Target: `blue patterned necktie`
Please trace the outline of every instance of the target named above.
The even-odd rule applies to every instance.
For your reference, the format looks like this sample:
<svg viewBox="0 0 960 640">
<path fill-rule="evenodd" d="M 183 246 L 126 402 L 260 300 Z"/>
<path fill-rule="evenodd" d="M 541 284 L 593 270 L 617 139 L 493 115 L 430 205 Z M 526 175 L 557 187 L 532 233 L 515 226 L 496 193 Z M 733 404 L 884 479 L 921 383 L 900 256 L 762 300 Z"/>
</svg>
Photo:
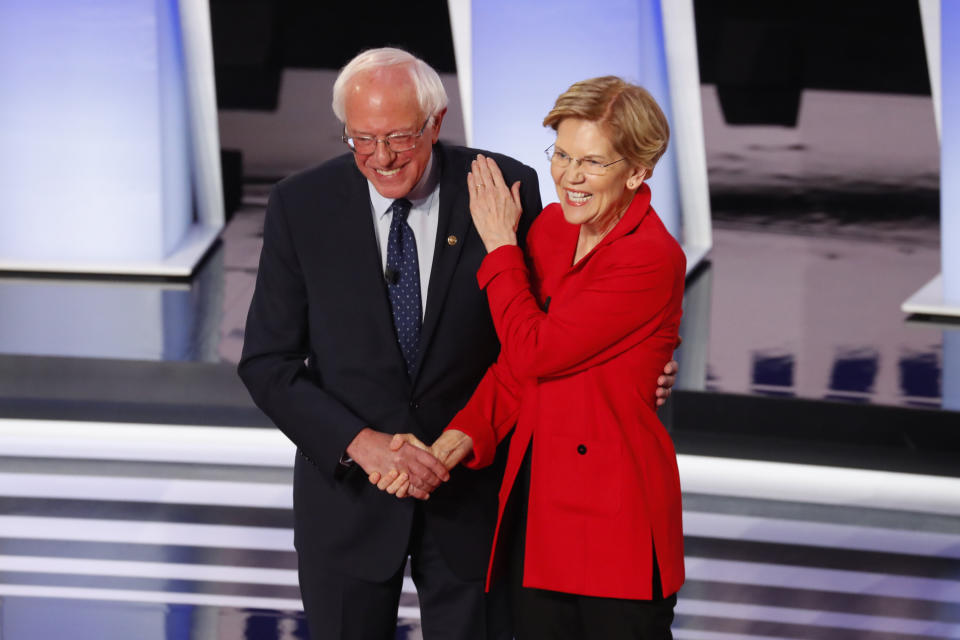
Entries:
<svg viewBox="0 0 960 640">
<path fill-rule="evenodd" d="M 398 342 L 405 361 L 408 373 L 412 373 L 417 360 L 422 315 L 421 304 L 420 278 L 416 245 L 413 232 L 407 221 L 411 206 L 410 200 L 402 198 L 394 201 L 391 208 L 393 212 L 387 243 L 387 281 L 393 319 Z"/>
</svg>

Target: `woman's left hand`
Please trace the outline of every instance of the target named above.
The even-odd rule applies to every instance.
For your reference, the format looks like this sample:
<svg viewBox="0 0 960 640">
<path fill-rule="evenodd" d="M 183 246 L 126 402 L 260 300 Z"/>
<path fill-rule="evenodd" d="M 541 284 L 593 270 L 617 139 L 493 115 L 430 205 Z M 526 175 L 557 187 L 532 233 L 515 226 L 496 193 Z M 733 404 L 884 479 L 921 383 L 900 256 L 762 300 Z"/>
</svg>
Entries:
<svg viewBox="0 0 960 640">
<path fill-rule="evenodd" d="M 522 210 L 520 195 L 520 182 L 515 182 L 510 189 L 505 184 L 502 174 L 494 160 L 479 154 L 472 163 L 470 172 L 467 177 L 470 200 L 470 211 L 475 226 L 488 252 L 505 245 L 517 245 L 516 230 Z"/>
</svg>

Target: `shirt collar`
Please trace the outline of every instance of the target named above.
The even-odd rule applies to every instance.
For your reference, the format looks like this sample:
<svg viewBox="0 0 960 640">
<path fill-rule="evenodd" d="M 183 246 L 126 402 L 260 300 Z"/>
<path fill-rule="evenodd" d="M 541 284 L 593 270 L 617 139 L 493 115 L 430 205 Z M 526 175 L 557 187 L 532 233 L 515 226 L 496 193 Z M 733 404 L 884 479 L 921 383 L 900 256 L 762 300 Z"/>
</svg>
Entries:
<svg viewBox="0 0 960 640">
<path fill-rule="evenodd" d="M 435 154 L 431 153 L 427 166 L 421 178 L 406 197 L 410 200 L 414 209 L 421 208 L 431 198 L 439 183 L 439 163 L 435 161 Z M 368 187 L 374 212 L 381 218 L 388 214 L 395 199 L 383 197 L 369 180 Z M 424 211 L 429 213 L 428 208 L 424 207 Z"/>
</svg>

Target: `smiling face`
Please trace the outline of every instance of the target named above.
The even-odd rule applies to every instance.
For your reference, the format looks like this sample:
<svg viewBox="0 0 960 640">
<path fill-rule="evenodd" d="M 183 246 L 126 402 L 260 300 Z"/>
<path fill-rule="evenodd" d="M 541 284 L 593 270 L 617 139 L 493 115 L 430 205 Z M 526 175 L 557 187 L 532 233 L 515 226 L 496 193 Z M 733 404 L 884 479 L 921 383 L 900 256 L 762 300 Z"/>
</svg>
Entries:
<svg viewBox="0 0 960 640">
<path fill-rule="evenodd" d="M 358 73 L 352 80 L 346 92 L 345 103 L 346 130 L 349 136 L 383 137 L 395 133 L 417 133 L 429 115 L 421 112 L 413 82 L 407 67 L 398 65 Z M 433 144 L 437 141 L 444 112 L 441 112 L 428 124 L 414 149 L 397 153 L 389 149 L 384 142 L 378 143 L 375 151 L 368 155 L 354 154 L 356 163 L 361 172 L 385 198 L 395 199 L 407 196 L 420 179 L 428 164 Z"/>
<path fill-rule="evenodd" d="M 551 171 L 565 219 L 572 224 L 582 225 L 589 232 L 602 235 L 611 229 L 623 214 L 643 180 L 645 172 L 642 168 L 631 166 L 628 161 L 618 162 L 606 168 L 606 174 L 598 176 L 585 173 L 579 163 L 574 160 L 565 169 L 552 162 Z M 566 118 L 558 124 L 555 148 L 576 159 L 589 158 L 605 164 L 619 160 L 622 156 L 614 150 L 608 137 L 597 123 L 577 118 Z"/>
</svg>

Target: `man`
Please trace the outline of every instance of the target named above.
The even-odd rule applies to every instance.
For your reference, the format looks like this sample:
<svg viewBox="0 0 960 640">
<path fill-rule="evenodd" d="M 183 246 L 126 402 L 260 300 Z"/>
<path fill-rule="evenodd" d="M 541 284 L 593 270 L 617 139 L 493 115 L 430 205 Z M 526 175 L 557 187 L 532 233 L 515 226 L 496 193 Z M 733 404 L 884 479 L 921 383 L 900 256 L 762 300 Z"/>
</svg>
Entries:
<svg viewBox="0 0 960 640">
<path fill-rule="evenodd" d="M 508 621 L 499 599 L 484 597 L 483 581 L 497 507 L 500 464 L 479 472 L 459 468 L 449 471 L 428 452 L 408 444 L 391 447 L 392 434 L 409 433 L 431 444 L 468 398 L 499 350 L 486 302 L 474 276 L 486 251 L 470 222 L 465 178 L 478 151 L 438 143 L 447 100 L 438 76 L 427 64 L 398 49 L 378 49 L 361 53 L 342 70 L 334 88 L 334 111 L 344 124 L 343 138 L 352 152 L 280 182 L 271 194 L 265 219 L 263 247 L 239 371 L 255 402 L 299 448 L 294 473 L 295 542 L 304 605 L 313 638 L 393 638 L 406 557 L 411 556 L 411 572 L 418 592 L 424 638 L 461 639 L 511 638 Z M 519 180 L 524 212 L 517 230 L 521 239 L 541 207 L 536 172 L 503 155 L 492 154 L 510 184 Z M 415 500 L 399 500 L 368 482 L 394 469 L 407 473 Z"/>
</svg>

